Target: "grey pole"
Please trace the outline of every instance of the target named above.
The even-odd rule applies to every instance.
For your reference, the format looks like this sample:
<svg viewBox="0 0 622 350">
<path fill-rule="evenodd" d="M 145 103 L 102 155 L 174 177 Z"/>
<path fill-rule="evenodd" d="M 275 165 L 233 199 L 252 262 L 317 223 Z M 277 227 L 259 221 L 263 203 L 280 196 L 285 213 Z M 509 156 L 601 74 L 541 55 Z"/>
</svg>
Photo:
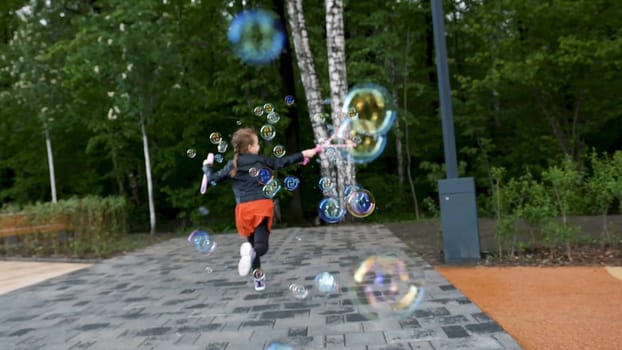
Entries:
<svg viewBox="0 0 622 350">
<path fill-rule="evenodd" d="M 478 225 L 477 208 L 474 179 L 472 177 L 458 178 L 456 149 L 448 67 L 445 37 L 444 18 L 442 0 L 431 0 L 431 5 L 433 24 L 441 113 L 446 172 L 447 179 L 438 180 L 439 190 L 439 202 L 441 218 L 441 225 L 444 245 L 443 247 L 444 259 L 446 263 L 471 263 L 479 261 L 480 255 L 479 229 Z"/>
<path fill-rule="evenodd" d="M 457 169 L 457 162 L 455 141 L 453 116 L 450 91 L 451 91 L 449 78 L 445 37 L 444 16 L 442 4 L 442 0 L 431 0 L 433 26 L 436 57 L 438 83 L 442 122 L 444 152 L 445 158 L 446 174 L 447 178 L 455 178 L 458 176 Z"/>
</svg>

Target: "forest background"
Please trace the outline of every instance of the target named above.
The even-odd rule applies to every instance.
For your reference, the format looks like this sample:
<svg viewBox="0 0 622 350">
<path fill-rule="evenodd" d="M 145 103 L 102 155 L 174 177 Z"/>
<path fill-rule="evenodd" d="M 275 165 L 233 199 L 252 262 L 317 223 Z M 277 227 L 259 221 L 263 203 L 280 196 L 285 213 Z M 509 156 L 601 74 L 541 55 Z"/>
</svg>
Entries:
<svg viewBox="0 0 622 350">
<path fill-rule="evenodd" d="M 234 55 L 226 36 L 229 21 L 243 9 L 264 8 L 286 17 L 283 1 L 119 0 L 5 0 L 0 3 L 0 198 L 4 212 L 51 199 L 46 139 L 52 147 L 58 200 L 91 196 L 123 198 L 127 204 L 130 232 L 148 232 L 149 218 L 143 137 L 147 134 L 159 231 L 177 230 L 204 224 L 216 231 L 232 231 L 234 200 L 229 186 L 219 186 L 199 195 L 202 156 L 217 149 L 209 140 L 210 132 L 221 132 L 226 140 L 239 125 L 257 127 L 264 123 L 252 113 L 255 106 L 272 103 L 281 116 L 276 139 L 261 146 L 267 153 L 276 144 L 286 144 L 288 153 L 315 145 L 293 47 L 289 43 L 278 60 L 260 67 L 246 64 Z M 549 217 L 619 213 L 622 193 L 622 130 L 620 102 L 622 86 L 622 3 L 617 1 L 444 0 L 446 35 L 460 176 L 472 176 L 476 182 L 480 216 L 497 217 L 500 232 L 522 218 L 536 224 Z M 357 166 L 356 181 L 375 195 L 377 212 L 362 221 L 393 221 L 438 216 L 437 181 L 445 176 L 430 1 L 344 1 L 347 76 L 349 86 L 370 82 L 385 86 L 394 98 L 398 116 L 383 154 L 371 163 Z M 278 198 L 282 212 L 281 225 L 295 225 L 314 222 L 322 193 L 318 190 L 319 164 L 288 171 L 302 178 L 299 197 L 282 190 Z M 314 1 L 304 0 L 304 14 L 323 95 L 329 97 L 325 7 Z M 562 238 L 573 230 L 560 225 L 552 229 Z M 289 107 L 282 101 L 286 95 L 294 95 L 296 103 Z M 197 150 L 196 158 L 187 157 L 188 148 Z M 224 157 L 231 159 L 231 148 Z"/>
</svg>

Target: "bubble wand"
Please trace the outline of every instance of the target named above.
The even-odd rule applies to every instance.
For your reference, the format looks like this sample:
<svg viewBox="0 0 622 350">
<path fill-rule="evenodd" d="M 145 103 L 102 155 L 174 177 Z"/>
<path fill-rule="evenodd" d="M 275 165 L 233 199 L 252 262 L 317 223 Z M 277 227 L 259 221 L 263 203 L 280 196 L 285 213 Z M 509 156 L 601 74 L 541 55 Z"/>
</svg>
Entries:
<svg viewBox="0 0 622 350">
<path fill-rule="evenodd" d="M 204 163 L 205 163 L 207 170 L 207 174 L 205 171 L 203 174 L 200 190 L 200 194 L 205 194 L 207 190 L 208 182 L 208 175 L 211 175 L 211 167 L 213 163 L 214 159 L 214 157 L 213 153 L 208 153 L 207 158 L 206 158 Z"/>
</svg>

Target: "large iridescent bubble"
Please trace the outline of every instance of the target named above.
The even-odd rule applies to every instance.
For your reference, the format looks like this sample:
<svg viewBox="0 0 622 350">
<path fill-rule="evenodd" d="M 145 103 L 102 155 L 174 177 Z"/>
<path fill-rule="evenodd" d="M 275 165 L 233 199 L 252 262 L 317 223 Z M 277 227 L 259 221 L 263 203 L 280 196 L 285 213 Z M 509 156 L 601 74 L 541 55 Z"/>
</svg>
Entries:
<svg viewBox="0 0 622 350">
<path fill-rule="evenodd" d="M 346 210 L 354 217 L 358 218 L 362 218 L 366 217 L 370 215 L 374 212 L 376 206 L 375 199 L 373 195 L 369 190 L 361 189 L 362 190 L 352 191 L 346 196 Z"/>
<path fill-rule="evenodd" d="M 200 253 L 205 254 L 211 254 L 216 247 L 216 243 L 213 239 L 207 232 L 200 230 L 195 230 L 190 234 L 188 238 L 188 242 L 193 245 L 196 250 Z"/>
<path fill-rule="evenodd" d="M 339 150 L 346 156 L 350 157 L 355 164 L 368 163 L 378 158 L 385 149 L 387 141 L 387 136 L 373 133 L 373 126 L 371 122 L 355 118 L 348 118 L 342 122 L 337 133 L 337 140 L 340 144 Z"/>
<path fill-rule="evenodd" d="M 386 255 L 373 255 L 368 257 L 356 266 L 352 278 L 353 286 L 351 290 L 358 304 L 359 312 L 369 319 L 386 318 L 393 318 L 402 319 L 411 315 L 420 304 L 424 296 L 423 279 L 423 268 L 414 269 L 407 266 L 405 257 L 392 254 Z"/>
<path fill-rule="evenodd" d="M 233 47 L 235 54 L 248 64 L 257 65 L 261 65 L 268 64 L 279 56 L 283 48 L 286 39 L 283 27 L 277 16 L 270 12 L 261 9 L 241 12 L 231 21 L 228 31 L 228 38 Z"/>
<path fill-rule="evenodd" d="M 366 131 L 370 136 L 375 134 L 382 135 L 387 133 L 393 125 L 396 117 L 396 113 L 392 97 L 384 87 L 374 84 L 356 85 L 352 90 L 350 90 L 344 101 L 342 112 L 346 113 L 351 116 L 355 116 L 359 119 L 370 122 L 369 127 Z"/>
</svg>

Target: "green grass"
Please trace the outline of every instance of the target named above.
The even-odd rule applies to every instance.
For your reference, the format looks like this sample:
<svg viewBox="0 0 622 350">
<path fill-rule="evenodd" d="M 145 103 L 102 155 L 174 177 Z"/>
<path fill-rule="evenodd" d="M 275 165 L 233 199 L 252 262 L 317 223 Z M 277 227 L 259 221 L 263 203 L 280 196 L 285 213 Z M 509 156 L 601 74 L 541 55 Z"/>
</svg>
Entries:
<svg viewBox="0 0 622 350">
<path fill-rule="evenodd" d="M 169 240 L 173 238 L 185 237 L 186 233 L 160 233 L 153 235 L 146 233 L 132 233 L 130 234 L 125 234 L 118 238 L 112 240 L 108 243 L 105 252 L 99 255 L 92 252 L 96 249 L 91 249 L 86 245 L 75 254 L 54 254 L 48 245 L 37 244 L 33 244 L 25 246 L 8 246 L 4 244 L 0 244 L 0 257 L 9 258 L 13 257 L 28 258 L 87 259 L 104 259 L 143 249 L 155 244 Z M 91 242 L 93 247 L 97 245 L 97 242 Z"/>
</svg>

